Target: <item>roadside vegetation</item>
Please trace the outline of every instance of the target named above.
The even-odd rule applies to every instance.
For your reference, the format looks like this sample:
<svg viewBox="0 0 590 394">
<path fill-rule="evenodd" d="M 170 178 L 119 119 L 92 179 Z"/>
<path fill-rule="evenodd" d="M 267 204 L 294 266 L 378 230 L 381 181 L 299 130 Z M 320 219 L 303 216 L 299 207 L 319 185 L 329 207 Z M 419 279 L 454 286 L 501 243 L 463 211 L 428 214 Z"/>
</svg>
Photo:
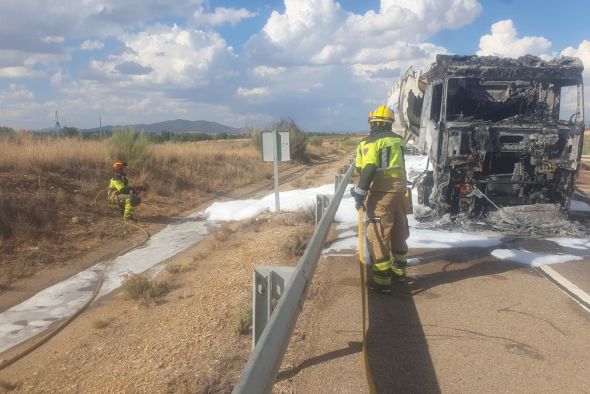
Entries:
<svg viewBox="0 0 590 394">
<path fill-rule="evenodd" d="M 143 203 L 137 210 L 138 216 L 147 222 L 162 223 L 162 218 L 179 213 L 200 203 L 252 183 L 272 178 L 272 163 L 262 163 L 254 138 L 230 139 L 214 139 L 195 142 L 175 142 L 181 139 L 170 133 L 173 141 L 162 142 L 153 135 L 142 134 L 130 129 L 118 131 L 101 139 L 94 139 L 74 133 L 69 137 L 51 139 L 47 133 L 17 132 L 4 126 L 0 131 L 0 292 L 14 280 L 66 261 L 113 239 L 126 239 L 129 229 L 117 221 L 115 210 L 107 203 L 104 191 L 112 174 L 111 166 L 114 160 L 129 161 L 128 174 L 132 185 L 144 185 Z M 306 134 L 290 120 L 277 126 L 291 127 L 292 145 L 298 152 L 291 155 L 301 161 L 320 160 L 330 155 L 347 154 L 354 148 L 347 145 L 348 137 L 313 137 L 313 145 L 309 145 Z M 280 164 L 286 169 L 295 162 Z M 196 138 L 198 133 L 189 133 Z"/>
</svg>

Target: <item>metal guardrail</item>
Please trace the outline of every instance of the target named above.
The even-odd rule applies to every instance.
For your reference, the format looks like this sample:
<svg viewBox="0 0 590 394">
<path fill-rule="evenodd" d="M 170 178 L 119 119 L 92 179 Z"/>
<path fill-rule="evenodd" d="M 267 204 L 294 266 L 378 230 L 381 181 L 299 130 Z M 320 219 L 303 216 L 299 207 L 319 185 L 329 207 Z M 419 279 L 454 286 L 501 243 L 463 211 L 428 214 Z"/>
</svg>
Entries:
<svg viewBox="0 0 590 394">
<path fill-rule="evenodd" d="M 321 217 L 303 255 L 299 261 L 273 311 L 267 324 L 261 334 L 238 382 L 232 392 L 235 394 L 270 393 L 288 345 L 300 311 L 305 300 L 306 293 L 318 263 L 324 241 L 349 181 L 354 165 L 349 165 L 342 177 L 337 178 L 337 185 L 334 197 L 330 201 L 328 206 L 322 213 Z"/>
</svg>

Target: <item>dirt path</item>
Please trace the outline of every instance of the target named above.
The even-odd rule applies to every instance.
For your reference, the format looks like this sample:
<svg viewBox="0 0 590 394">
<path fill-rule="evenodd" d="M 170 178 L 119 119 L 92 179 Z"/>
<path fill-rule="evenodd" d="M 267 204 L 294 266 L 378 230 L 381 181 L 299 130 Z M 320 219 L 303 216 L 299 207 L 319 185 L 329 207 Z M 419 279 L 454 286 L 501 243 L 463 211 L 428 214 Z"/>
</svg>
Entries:
<svg viewBox="0 0 590 394">
<path fill-rule="evenodd" d="M 294 265 L 303 246 L 299 240 L 306 239 L 313 230 L 308 211 L 294 214 L 262 215 L 255 220 L 225 225 L 220 230 L 192 248 L 174 257 L 159 278 L 168 282 L 172 289 L 161 301 L 143 305 L 119 292 L 101 300 L 43 347 L 0 373 L 0 387 L 6 391 L 23 392 L 97 393 L 112 392 L 227 392 L 235 382 L 250 352 L 250 336 L 238 334 L 237 330 L 241 316 L 247 314 L 251 301 L 251 277 L 254 267 L 262 265 Z M 347 159 L 302 168 L 283 189 L 315 186 L 331 182 L 334 176 Z M 269 193 L 253 186 L 251 192 Z M 1 357 L 7 358 L 12 355 L 8 352 Z"/>
<path fill-rule="evenodd" d="M 378 393 L 409 393 L 588 392 L 590 361 L 587 356 L 590 351 L 590 315 L 532 268 L 497 260 L 485 249 L 434 251 L 413 250 L 423 259 L 423 264 L 410 268 L 415 280 L 395 287 L 392 295 L 369 293 L 369 323 L 366 349 Z M 368 392 L 361 355 L 359 274 L 354 258 L 339 257 L 322 261 L 312 287 L 312 296 L 305 304 L 303 316 L 296 329 L 305 332 L 305 339 L 292 344 L 275 388 L 281 392 L 318 392 L 351 393 Z"/>
</svg>

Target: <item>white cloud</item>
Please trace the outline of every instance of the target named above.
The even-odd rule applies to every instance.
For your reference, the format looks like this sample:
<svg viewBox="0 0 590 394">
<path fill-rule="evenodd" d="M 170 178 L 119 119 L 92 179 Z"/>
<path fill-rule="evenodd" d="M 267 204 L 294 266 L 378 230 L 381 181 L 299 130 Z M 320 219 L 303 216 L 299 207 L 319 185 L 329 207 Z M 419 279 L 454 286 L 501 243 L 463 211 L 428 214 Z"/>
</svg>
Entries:
<svg viewBox="0 0 590 394">
<path fill-rule="evenodd" d="M 583 40 L 577 48 L 572 47 L 568 47 L 564 49 L 561 53 L 561 55 L 566 56 L 573 56 L 577 57 L 581 59 L 584 65 L 583 78 L 584 76 L 584 88 L 585 106 L 584 110 L 586 117 L 586 123 L 588 123 L 588 117 L 590 117 L 590 40 Z"/>
<path fill-rule="evenodd" d="M 208 26 L 217 26 L 229 23 L 232 26 L 240 22 L 241 20 L 255 17 L 258 14 L 243 8 L 237 9 L 233 8 L 217 7 L 213 13 L 207 13 L 202 6 L 193 14 L 194 21 L 197 25 Z"/>
<path fill-rule="evenodd" d="M 517 31 L 513 24 L 512 20 L 508 19 L 494 23 L 491 28 L 491 34 L 485 35 L 480 38 L 478 55 L 482 56 L 487 55 L 499 56 L 516 58 L 527 54 L 536 55 L 548 55 L 552 43 L 544 37 L 536 36 L 526 36 L 519 39 Z"/>
<path fill-rule="evenodd" d="M 46 76 L 45 72 L 41 71 L 32 70 L 31 68 L 27 67 L 17 66 L 19 67 L 10 67 L 0 68 L 0 78 L 38 78 Z"/>
<path fill-rule="evenodd" d="M 435 2 L 424 0 L 382 0 L 380 10 L 376 12 L 371 10 L 363 14 L 355 14 L 342 9 L 340 5 L 333 0 L 285 0 L 285 13 L 273 11 L 263 30 L 263 34 L 259 34 L 250 41 L 249 48 L 252 52 L 263 56 L 277 65 L 299 64 L 310 58 L 312 63 L 320 65 L 341 64 L 358 65 L 384 64 L 397 59 L 419 55 L 421 63 L 432 60 L 432 54 L 426 53 L 426 47 L 419 47 L 427 36 L 446 28 L 456 28 L 473 21 L 481 11 L 481 6 L 476 0 L 443 0 Z"/>
<path fill-rule="evenodd" d="M 41 38 L 41 41 L 48 44 L 59 44 L 64 43 L 65 40 L 63 36 L 46 36 Z"/>
<path fill-rule="evenodd" d="M 583 40 L 577 48 L 572 47 L 568 47 L 564 49 L 561 53 L 561 55 L 566 56 L 572 56 L 579 57 L 582 61 L 584 65 L 584 75 L 586 78 L 590 78 L 590 40 Z M 590 101 L 590 98 L 587 99 Z"/>
<path fill-rule="evenodd" d="M 256 66 L 253 70 L 256 75 L 263 77 L 273 77 L 277 76 L 286 71 L 286 67 L 270 67 L 263 65 L 259 65 L 261 66 Z"/>
<path fill-rule="evenodd" d="M 264 87 L 246 88 L 239 87 L 237 90 L 237 94 L 243 96 L 254 96 L 267 94 L 269 91 L 269 89 Z"/>
<path fill-rule="evenodd" d="M 101 49 L 105 46 L 104 45 L 101 41 L 91 40 L 85 40 L 82 44 L 80 48 L 83 50 L 94 50 Z"/>
<path fill-rule="evenodd" d="M 210 70 L 211 65 L 226 58 L 235 57 L 221 36 L 214 32 L 206 32 L 199 30 L 190 30 L 181 28 L 175 25 L 171 27 L 158 25 L 136 34 L 129 34 L 124 37 L 124 43 L 127 50 L 122 54 L 110 56 L 107 60 L 91 62 L 89 77 L 97 79 L 125 80 L 127 84 L 132 83 L 146 86 L 167 84 L 184 86 L 189 87 L 205 83 L 207 74 Z"/>
</svg>

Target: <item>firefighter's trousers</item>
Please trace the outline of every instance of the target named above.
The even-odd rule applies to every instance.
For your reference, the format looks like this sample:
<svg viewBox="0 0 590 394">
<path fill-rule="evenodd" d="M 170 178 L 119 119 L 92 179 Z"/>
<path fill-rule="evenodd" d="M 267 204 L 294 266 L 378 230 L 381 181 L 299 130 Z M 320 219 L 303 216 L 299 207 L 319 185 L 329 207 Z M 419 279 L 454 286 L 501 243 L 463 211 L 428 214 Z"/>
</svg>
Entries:
<svg viewBox="0 0 590 394">
<path fill-rule="evenodd" d="M 134 207 L 138 205 L 141 201 L 140 197 L 136 196 L 132 194 L 119 194 L 115 196 L 116 200 L 115 201 L 119 208 L 120 213 L 126 218 L 130 218 L 133 217 L 134 211 Z"/>
<path fill-rule="evenodd" d="M 366 202 L 368 221 L 367 238 L 372 260 L 372 272 L 373 280 L 377 285 L 386 286 L 391 285 L 392 266 L 406 266 L 406 254 L 408 250 L 406 241 L 409 236 L 409 231 L 406 213 L 406 200 L 403 192 L 379 192 L 371 191 L 368 196 Z"/>
</svg>

